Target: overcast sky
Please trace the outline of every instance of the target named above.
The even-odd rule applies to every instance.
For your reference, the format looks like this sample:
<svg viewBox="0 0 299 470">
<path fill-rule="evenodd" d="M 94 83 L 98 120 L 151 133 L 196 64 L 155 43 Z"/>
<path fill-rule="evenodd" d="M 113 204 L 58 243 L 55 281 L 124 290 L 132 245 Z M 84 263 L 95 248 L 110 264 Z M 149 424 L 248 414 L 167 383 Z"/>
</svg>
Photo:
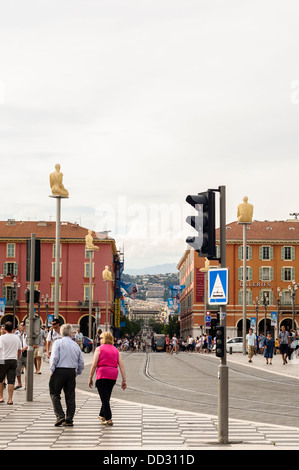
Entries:
<svg viewBox="0 0 299 470">
<path fill-rule="evenodd" d="M 15 0 L 0 3 L 0 94 L 1 220 L 12 218 L 19 220 L 55 220 L 55 201 L 50 197 L 49 175 L 59 162 L 70 197 L 62 202 L 62 219 L 99 231 L 110 230 L 120 249 L 124 243 L 126 268 L 133 268 L 178 261 L 186 249 L 185 237 L 192 234 L 184 220 L 190 211 L 185 196 L 225 185 L 227 193 L 227 223 L 236 220 L 237 206 L 246 194 L 254 207 L 254 219 L 259 220 L 286 220 L 291 212 L 299 212 L 298 190 L 299 96 L 298 26 L 299 2 L 294 0 L 280 1 L 268 0 Z"/>
</svg>

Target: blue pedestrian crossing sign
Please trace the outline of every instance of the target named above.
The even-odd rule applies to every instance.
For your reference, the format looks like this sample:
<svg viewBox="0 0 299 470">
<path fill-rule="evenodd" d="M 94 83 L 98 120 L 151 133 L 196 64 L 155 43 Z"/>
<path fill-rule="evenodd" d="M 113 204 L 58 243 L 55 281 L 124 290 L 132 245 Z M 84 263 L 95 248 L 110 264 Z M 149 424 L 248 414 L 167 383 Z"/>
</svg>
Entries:
<svg viewBox="0 0 299 470">
<path fill-rule="evenodd" d="M 209 269 L 208 274 L 208 301 L 210 305 L 228 305 L 228 268 L 221 268 L 219 269 Z"/>
</svg>

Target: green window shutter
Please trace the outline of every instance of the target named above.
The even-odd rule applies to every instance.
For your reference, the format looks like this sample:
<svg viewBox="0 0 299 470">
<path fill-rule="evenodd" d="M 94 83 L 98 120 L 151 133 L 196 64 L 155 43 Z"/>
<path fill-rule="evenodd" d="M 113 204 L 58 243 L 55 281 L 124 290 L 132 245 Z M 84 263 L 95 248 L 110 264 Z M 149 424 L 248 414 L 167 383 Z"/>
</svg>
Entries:
<svg viewBox="0 0 299 470">
<path fill-rule="evenodd" d="M 263 248 L 261 245 L 259 248 L 259 259 L 262 260 L 263 258 Z"/>
<path fill-rule="evenodd" d="M 281 260 L 284 260 L 285 256 L 285 248 L 283 245 L 281 248 Z"/>
<path fill-rule="evenodd" d="M 5 286 L 3 286 L 3 297 L 6 298 L 7 296 L 7 287 Z"/>
<path fill-rule="evenodd" d="M 3 272 L 4 276 L 7 276 L 7 262 L 4 262 L 3 265 Z"/>
<path fill-rule="evenodd" d="M 243 291 L 241 290 L 239 290 L 238 295 L 238 305 L 243 305 Z"/>
<path fill-rule="evenodd" d="M 248 260 L 252 260 L 252 246 L 248 246 L 247 249 L 248 256 Z"/>
<path fill-rule="evenodd" d="M 259 269 L 259 280 L 262 281 L 263 279 L 263 270 L 261 266 Z"/>
<path fill-rule="evenodd" d="M 14 270 L 13 268 L 14 272 L 14 276 L 17 276 L 18 274 L 18 263 L 14 263 Z"/>
<path fill-rule="evenodd" d="M 243 280 L 243 271 L 242 267 L 239 267 L 238 270 L 238 280 L 241 281 Z"/>
<path fill-rule="evenodd" d="M 248 270 L 248 280 L 251 281 L 252 281 L 252 267 L 249 267 Z"/>
<path fill-rule="evenodd" d="M 291 248 L 291 259 L 294 260 L 295 260 L 295 248 L 293 245 Z"/>
<path fill-rule="evenodd" d="M 281 280 L 284 281 L 284 268 L 281 268 Z"/>
<path fill-rule="evenodd" d="M 248 299 L 247 303 L 248 305 L 252 305 L 252 291 L 249 291 L 248 294 Z"/>
<path fill-rule="evenodd" d="M 240 246 L 238 248 L 238 259 L 241 260 L 243 259 L 243 248 L 244 247 Z"/>
<path fill-rule="evenodd" d="M 269 249 L 269 256 L 270 260 L 273 260 L 273 246 L 270 246 Z"/>
<path fill-rule="evenodd" d="M 270 267 L 270 280 L 273 281 L 274 277 L 274 271 L 273 267 Z"/>
<path fill-rule="evenodd" d="M 291 268 L 292 276 L 292 280 L 295 280 L 295 268 L 293 267 Z"/>
</svg>

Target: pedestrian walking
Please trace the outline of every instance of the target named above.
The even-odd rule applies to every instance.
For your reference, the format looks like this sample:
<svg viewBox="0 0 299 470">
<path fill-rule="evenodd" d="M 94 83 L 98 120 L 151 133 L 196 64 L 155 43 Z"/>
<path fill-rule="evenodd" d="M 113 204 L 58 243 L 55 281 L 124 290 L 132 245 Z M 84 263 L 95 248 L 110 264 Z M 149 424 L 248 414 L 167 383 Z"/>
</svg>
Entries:
<svg viewBox="0 0 299 470">
<path fill-rule="evenodd" d="M 100 338 L 102 333 L 102 329 L 98 329 L 96 336 L 96 347 L 99 347 L 101 344 Z"/>
<path fill-rule="evenodd" d="M 46 334 L 43 328 L 40 328 L 40 333 L 38 339 L 38 344 L 34 346 L 34 356 L 35 374 L 41 374 L 41 370 L 40 372 L 41 367 L 44 350 L 44 347 L 46 338 Z"/>
<path fill-rule="evenodd" d="M 266 364 L 268 364 L 272 365 L 272 362 L 273 354 L 275 346 L 275 342 L 273 338 L 272 337 L 270 332 L 267 332 L 267 334 L 266 338 L 264 342 L 264 356 L 266 360 Z"/>
<path fill-rule="evenodd" d="M 14 335 L 18 336 L 21 342 L 22 347 L 21 352 L 17 361 L 16 377 L 17 381 L 17 385 L 15 386 L 15 390 L 22 388 L 22 382 L 21 373 L 22 375 L 24 369 L 26 369 L 27 365 L 27 352 L 28 348 L 27 339 L 27 335 L 25 329 L 26 329 L 25 322 L 21 322 L 19 325 L 19 330 Z M 26 377 L 25 379 L 25 384 L 26 384 Z M 26 389 L 26 385 L 25 385 L 25 389 Z"/>
<path fill-rule="evenodd" d="M 93 385 L 93 377 L 96 370 L 96 382 L 95 384 L 102 402 L 101 409 L 99 415 L 99 419 L 103 425 L 113 425 L 112 418 L 112 414 L 110 404 L 110 399 L 114 385 L 115 385 L 118 375 L 118 369 L 119 367 L 122 377 L 122 389 L 125 390 L 127 386 L 124 365 L 120 354 L 117 348 L 113 344 L 113 335 L 109 332 L 105 332 L 101 334 L 101 346 L 95 349 L 88 385 L 91 389 Z"/>
<path fill-rule="evenodd" d="M 254 350 L 255 346 L 256 336 L 253 332 L 253 328 L 249 328 L 249 332 L 246 336 L 246 340 L 248 352 L 248 362 L 252 363 L 252 358 L 254 354 Z"/>
<path fill-rule="evenodd" d="M 72 335 L 72 326 L 69 324 L 62 324 L 61 331 L 62 338 L 57 340 L 53 343 L 50 360 L 50 372 L 49 389 L 56 419 L 55 426 L 65 425 L 66 426 L 73 426 L 73 419 L 76 407 L 75 400 L 76 375 L 80 375 L 84 368 L 84 362 L 81 350 L 77 343 L 71 339 Z M 66 406 L 66 414 L 61 406 L 61 391 L 64 391 Z"/>
<path fill-rule="evenodd" d="M 283 365 L 287 364 L 287 359 L 289 347 L 290 340 L 289 338 L 289 334 L 286 330 L 284 325 L 282 325 L 281 330 L 278 337 L 279 337 L 280 351 L 282 356 L 283 364 Z"/>
<path fill-rule="evenodd" d="M 79 346 L 82 352 L 83 348 L 83 335 L 81 331 L 80 333 L 80 327 L 79 329 L 78 327 L 77 332 L 75 335 L 75 340 L 76 342 Z"/>
<path fill-rule="evenodd" d="M 0 365 L 0 403 L 5 403 L 3 395 L 4 385 L 3 383 L 6 376 L 7 379 L 8 398 L 7 403 L 9 405 L 13 405 L 13 397 L 15 380 L 16 376 L 17 360 L 21 353 L 21 343 L 19 337 L 13 333 L 13 326 L 12 322 L 5 322 L 4 328 L 5 334 L 0 335 L 0 358 L 1 356 Z"/>
<path fill-rule="evenodd" d="M 178 353 L 178 339 L 176 335 L 177 334 L 174 334 L 171 341 L 172 344 L 171 355 L 174 351 L 177 355 Z"/>
<path fill-rule="evenodd" d="M 56 340 L 61 338 L 60 329 L 60 323 L 58 318 L 54 318 L 52 322 L 52 327 L 48 333 L 46 341 L 46 353 L 48 358 L 50 358 L 52 347 L 54 343 Z"/>
</svg>

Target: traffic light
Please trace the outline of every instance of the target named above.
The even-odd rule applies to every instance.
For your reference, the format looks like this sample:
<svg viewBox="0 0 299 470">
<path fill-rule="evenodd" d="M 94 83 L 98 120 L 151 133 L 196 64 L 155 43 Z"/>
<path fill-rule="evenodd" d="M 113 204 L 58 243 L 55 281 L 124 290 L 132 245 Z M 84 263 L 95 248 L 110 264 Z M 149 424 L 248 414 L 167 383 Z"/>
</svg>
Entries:
<svg viewBox="0 0 299 470">
<path fill-rule="evenodd" d="M 40 299 L 40 291 L 36 290 L 34 290 L 34 303 L 38 303 Z M 26 303 L 29 303 L 30 301 L 30 291 L 28 288 L 25 292 L 25 297 Z"/>
<path fill-rule="evenodd" d="M 186 219 L 187 223 L 197 230 L 197 236 L 193 236 L 187 237 L 186 242 L 193 247 L 200 257 L 205 257 L 209 259 L 216 259 L 215 230 L 215 195 L 214 191 L 209 189 L 205 192 L 194 195 L 187 195 L 186 201 L 198 211 L 197 215 L 187 217 Z"/>
<path fill-rule="evenodd" d="M 216 343 L 216 356 L 219 357 L 224 357 L 225 353 L 225 346 L 226 348 L 225 341 L 225 334 L 224 327 L 222 326 L 217 326 L 216 329 L 216 335 L 215 339 Z"/>
</svg>

